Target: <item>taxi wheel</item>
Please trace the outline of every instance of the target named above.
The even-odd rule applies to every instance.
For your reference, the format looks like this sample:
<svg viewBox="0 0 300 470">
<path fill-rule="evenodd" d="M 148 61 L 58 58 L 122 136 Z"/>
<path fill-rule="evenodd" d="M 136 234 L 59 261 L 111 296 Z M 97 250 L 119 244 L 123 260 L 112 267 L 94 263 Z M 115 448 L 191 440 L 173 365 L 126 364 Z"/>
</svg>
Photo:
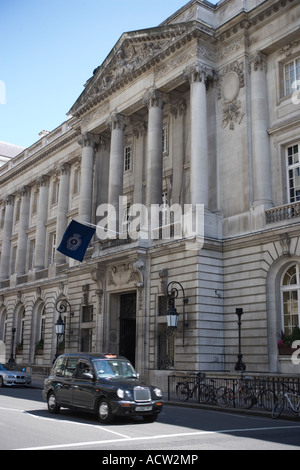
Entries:
<svg viewBox="0 0 300 470">
<path fill-rule="evenodd" d="M 55 414 L 59 413 L 60 409 L 61 408 L 57 405 L 56 398 L 54 392 L 50 392 L 48 395 L 47 399 L 47 403 L 49 412 Z"/>
<path fill-rule="evenodd" d="M 102 398 L 98 401 L 96 410 L 97 416 L 100 422 L 104 424 L 108 424 L 112 422 L 114 418 L 114 416 L 111 410 L 111 406 L 108 400 L 104 398 Z"/>
</svg>

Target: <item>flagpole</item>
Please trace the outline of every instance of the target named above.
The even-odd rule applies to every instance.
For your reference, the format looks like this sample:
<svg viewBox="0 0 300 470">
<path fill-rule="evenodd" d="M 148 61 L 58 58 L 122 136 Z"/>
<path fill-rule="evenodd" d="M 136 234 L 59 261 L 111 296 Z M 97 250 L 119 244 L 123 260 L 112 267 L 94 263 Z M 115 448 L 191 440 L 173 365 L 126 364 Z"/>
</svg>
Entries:
<svg viewBox="0 0 300 470">
<path fill-rule="evenodd" d="M 72 220 L 79 222 L 77 223 L 82 223 L 82 224 L 90 226 L 94 228 L 98 228 L 102 229 L 107 232 L 111 232 L 117 235 L 121 235 L 123 233 L 117 232 L 115 231 L 104 227 L 87 222 L 79 220 L 76 220 L 72 218 Z"/>
</svg>

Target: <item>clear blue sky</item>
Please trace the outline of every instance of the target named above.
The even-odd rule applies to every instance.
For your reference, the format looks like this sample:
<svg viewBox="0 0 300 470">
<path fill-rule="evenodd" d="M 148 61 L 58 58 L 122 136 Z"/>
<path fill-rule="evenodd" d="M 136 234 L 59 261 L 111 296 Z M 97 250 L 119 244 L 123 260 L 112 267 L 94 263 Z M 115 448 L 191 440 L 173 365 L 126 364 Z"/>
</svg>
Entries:
<svg viewBox="0 0 300 470">
<path fill-rule="evenodd" d="M 94 0 L 0 0 L 0 140 L 21 146 L 28 147 L 39 139 L 38 133 L 42 130 L 53 130 L 67 119 L 67 113 L 83 90 L 84 83 L 92 76 L 93 70 L 103 62 L 123 32 L 154 27 L 158 25 L 180 8 L 186 4 L 188 0 Z M 212 4 L 218 0 L 211 0 Z"/>
</svg>

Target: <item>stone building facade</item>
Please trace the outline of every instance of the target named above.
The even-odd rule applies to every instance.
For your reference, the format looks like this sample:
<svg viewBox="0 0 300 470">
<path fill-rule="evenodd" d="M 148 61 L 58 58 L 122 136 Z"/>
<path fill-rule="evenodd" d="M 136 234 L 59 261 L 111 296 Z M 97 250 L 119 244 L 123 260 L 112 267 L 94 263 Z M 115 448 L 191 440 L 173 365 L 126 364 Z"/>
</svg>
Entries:
<svg viewBox="0 0 300 470">
<path fill-rule="evenodd" d="M 205 0 L 192 0 L 157 27 L 123 34 L 102 65 L 95 69 L 84 90 L 69 112 L 67 121 L 0 168 L 1 202 L 0 227 L 0 340 L 5 343 L 7 360 L 12 353 L 18 362 L 43 367 L 51 366 L 57 348 L 55 326 L 58 317 L 57 300 L 67 300 L 64 316 L 65 334 L 59 347 L 66 351 L 108 351 L 128 356 L 144 378 L 166 385 L 167 376 L 177 371 L 233 371 L 237 360 L 238 338 L 236 308 L 243 308 L 242 327 L 242 353 L 248 371 L 299 373 L 290 356 L 281 356 L 277 344 L 283 330 L 287 334 L 299 323 L 300 199 L 300 101 L 297 93 L 300 83 L 300 41 L 299 30 L 300 4 L 298 0 L 221 0 L 216 6 Z M 130 217 L 129 207 L 142 203 L 146 208 L 162 204 L 162 219 L 165 206 L 203 205 L 204 211 L 204 243 L 198 246 L 187 244 L 185 238 L 164 237 L 162 228 L 154 239 L 123 237 L 104 240 L 94 237 L 82 263 L 65 257 L 56 248 L 72 218 L 96 225 L 100 220 L 99 206 L 107 203 L 119 210 L 124 200 L 119 223 L 128 228 Z M 183 286 L 188 303 L 184 305 L 183 294 L 180 290 L 175 306 L 180 314 L 176 332 L 167 329 L 168 286 L 174 280 Z"/>
</svg>

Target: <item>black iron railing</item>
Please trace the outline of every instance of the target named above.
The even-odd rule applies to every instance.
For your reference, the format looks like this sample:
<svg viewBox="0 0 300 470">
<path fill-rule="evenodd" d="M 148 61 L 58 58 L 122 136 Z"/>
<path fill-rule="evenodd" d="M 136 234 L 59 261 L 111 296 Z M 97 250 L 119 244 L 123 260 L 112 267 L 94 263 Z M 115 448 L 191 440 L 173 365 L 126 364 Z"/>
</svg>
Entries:
<svg viewBox="0 0 300 470">
<path fill-rule="evenodd" d="M 270 377 L 272 376 L 258 377 L 244 374 L 240 376 L 233 377 L 215 376 L 208 376 L 200 372 L 185 376 L 176 375 L 168 377 L 168 401 L 182 402 L 216 406 L 222 408 L 238 408 L 249 409 L 254 408 L 269 411 L 271 412 L 277 400 L 287 391 L 295 394 L 296 396 L 300 394 L 300 377 Z M 285 411 L 289 411 L 287 406 Z"/>
</svg>

